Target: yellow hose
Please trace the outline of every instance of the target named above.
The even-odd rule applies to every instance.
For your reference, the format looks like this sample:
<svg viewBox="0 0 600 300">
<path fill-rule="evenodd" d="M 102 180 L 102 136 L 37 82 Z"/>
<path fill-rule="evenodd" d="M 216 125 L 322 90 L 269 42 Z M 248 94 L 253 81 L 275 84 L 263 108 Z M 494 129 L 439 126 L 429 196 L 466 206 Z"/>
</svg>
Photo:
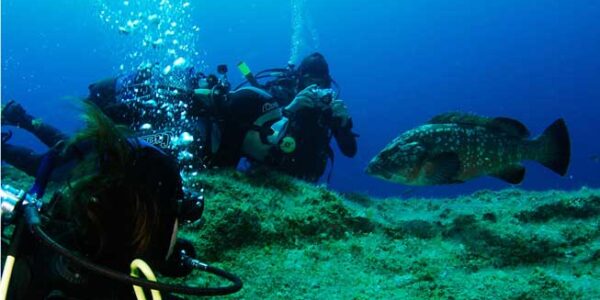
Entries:
<svg viewBox="0 0 600 300">
<path fill-rule="evenodd" d="M 147 263 L 140 259 L 134 259 L 130 265 L 131 271 L 130 275 L 137 278 L 139 277 L 139 272 L 141 272 L 148 280 L 156 282 L 156 278 L 151 268 Z M 132 285 L 137 299 L 140 300 L 146 300 L 146 298 L 143 290 L 140 286 Z M 152 300 L 161 300 L 162 298 L 160 292 L 157 290 L 151 289 Z"/>
<path fill-rule="evenodd" d="M 15 257 L 13 256 L 7 256 L 0 284 L 0 300 L 5 300 L 7 296 L 7 293 L 15 261 Z"/>
</svg>

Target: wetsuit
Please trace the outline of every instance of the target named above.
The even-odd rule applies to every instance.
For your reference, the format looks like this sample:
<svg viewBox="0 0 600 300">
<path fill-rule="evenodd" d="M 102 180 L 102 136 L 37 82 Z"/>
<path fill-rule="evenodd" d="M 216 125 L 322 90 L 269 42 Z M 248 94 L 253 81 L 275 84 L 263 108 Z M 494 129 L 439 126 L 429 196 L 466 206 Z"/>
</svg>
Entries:
<svg viewBox="0 0 600 300">
<path fill-rule="evenodd" d="M 26 113 L 24 109 L 19 104 L 14 101 L 9 101 L 2 111 L 2 124 L 16 126 L 21 128 L 31 133 L 41 141 L 45 145 L 50 148 L 55 148 L 58 152 L 68 137 L 53 126 L 40 121 L 36 121 L 34 117 Z M 3 140 L 2 147 L 2 161 L 6 161 L 13 166 L 31 176 L 35 176 L 43 156 L 43 154 L 39 154 L 28 148 L 15 145 Z"/>
<path fill-rule="evenodd" d="M 275 148 L 268 164 L 284 172 L 309 181 L 317 181 L 324 173 L 328 160 L 333 161 L 333 151 L 330 146 L 331 137 L 334 137 L 342 154 L 348 157 L 353 157 L 357 151 L 356 135 L 352 131 L 353 124 L 350 118 L 343 128 L 340 121 L 333 117 L 331 109 L 305 109 L 288 116 L 290 120 L 288 134 L 296 140 L 296 151 L 287 154 Z M 267 89 L 281 106 L 285 106 L 291 103 L 298 91 L 295 87 L 284 81 L 279 84 L 267 84 Z"/>
<path fill-rule="evenodd" d="M 239 89 L 228 93 L 226 97 L 221 97 L 215 102 L 216 112 L 221 133 L 220 149 L 216 153 L 212 165 L 223 167 L 236 167 L 241 157 L 246 156 L 242 149 L 244 139 L 249 130 L 253 130 L 253 122 L 262 115 L 271 111 L 280 109 L 279 105 L 271 95 L 262 90 L 251 87 Z"/>
</svg>

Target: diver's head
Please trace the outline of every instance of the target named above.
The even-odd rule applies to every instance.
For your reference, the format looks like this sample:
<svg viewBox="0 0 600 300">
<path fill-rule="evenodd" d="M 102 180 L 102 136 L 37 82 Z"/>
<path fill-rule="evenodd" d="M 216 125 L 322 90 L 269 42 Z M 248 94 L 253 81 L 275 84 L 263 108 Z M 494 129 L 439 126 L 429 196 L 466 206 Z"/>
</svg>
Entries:
<svg viewBox="0 0 600 300">
<path fill-rule="evenodd" d="M 313 84 L 317 84 L 321 88 L 330 88 L 332 80 L 329 71 L 329 67 L 327 62 L 322 54 L 316 52 L 303 59 L 297 69 L 298 74 L 298 85 L 299 91 Z"/>
<path fill-rule="evenodd" d="M 65 217 L 66 221 L 74 223 L 75 239 L 79 250 L 91 255 L 96 261 L 117 269 L 126 268 L 133 258 L 141 258 L 151 263 L 160 263 L 167 259 L 180 217 L 180 202 L 183 198 L 182 182 L 177 161 L 155 147 L 135 139 L 127 139 L 119 129 L 95 106 L 88 104 L 87 118 L 89 127 L 80 133 L 69 144 L 66 151 L 86 149 L 84 157 L 78 162 L 71 175 L 72 180 L 63 193 L 51 215 Z"/>
<path fill-rule="evenodd" d="M 127 190 L 129 194 L 134 195 L 134 199 L 126 199 L 136 206 L 141 206 L 142 214 L 138 220 L 136 215 L 132 224 L 135 229 L 133 236 L 134 240 L 140 242 L 137 255 L 145 256 L 150 260 L 160 261 L 166 260 L 174 243 L 177 230 L 177 224 L 182 222 L 179 219 L 181 203 L 184 199 L 184 195 L 182 187 L 182 182 L 177 161 L 154 146 L 142 142 L 132 146 L 133 156 L 127 171 L 122 189 Z M 149 226 L 137 226 L 140 221 L 144 224 L 152 224 Z M 134 208 L 130 213 L 135 213 L 139 208 Z"/>
</svg>

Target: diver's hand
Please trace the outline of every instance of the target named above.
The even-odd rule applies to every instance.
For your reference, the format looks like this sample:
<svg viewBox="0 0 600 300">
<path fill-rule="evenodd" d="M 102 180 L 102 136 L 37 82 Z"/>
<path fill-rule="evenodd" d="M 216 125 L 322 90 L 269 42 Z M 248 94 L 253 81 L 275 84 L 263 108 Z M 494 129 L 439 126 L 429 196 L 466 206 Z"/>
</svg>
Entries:
<svg viewBox="0 0 600 300">
<path fill-rule="evenodd" d="M 293 101 L 289 105 L 285 107 L 285 110 L 294 113 L 299 111 L 303 109 L 309 109 L 317 107 L 318 96 L 316 90 L 317 86 L 318 85 L 314 84 L 307 87 L 297 94 Z"/>
<path fill-rule="evenodd" d="M 335 100 L 331 103 L 332 115 L 337 124 L 338 124 L 340 128 L 344 128 L 348 126 L 349 120 L 350 118 L 347 106 L 345 105 L 344 101 L 337 99 L 339 100 Z"/>
</svg>

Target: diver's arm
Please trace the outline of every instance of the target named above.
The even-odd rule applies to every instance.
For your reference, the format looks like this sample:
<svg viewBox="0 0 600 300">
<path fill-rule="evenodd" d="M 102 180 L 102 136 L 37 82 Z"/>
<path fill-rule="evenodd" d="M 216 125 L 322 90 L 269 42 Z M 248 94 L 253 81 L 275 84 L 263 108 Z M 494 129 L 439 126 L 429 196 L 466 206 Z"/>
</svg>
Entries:
<svg viewBox="0 0 600 300">
<path fill-rule="evenodd" d="M 357 152 L 357 141 L 356 139 L 358 135 L 352 132 L 353 123 L 352 125 L 352 118 L 348 118 L 347 122 L 345 127 L 333 128 L 333 134 L 336 141 L 340 150 L 345 156 L 350 157 L 354 157 Z"/>
<path fill-rule="evenodd" d="M 348 157 L 354 157 L 357 151 L 357 147 L 356 134 L 352 132 L 353 123 L 346 106 L 342 100 L 334 100 L 331 105 L 333 116 L 333 121 L 332 128 L 333 134 L 340 149 L 343 154 Z"/>
</svg>

